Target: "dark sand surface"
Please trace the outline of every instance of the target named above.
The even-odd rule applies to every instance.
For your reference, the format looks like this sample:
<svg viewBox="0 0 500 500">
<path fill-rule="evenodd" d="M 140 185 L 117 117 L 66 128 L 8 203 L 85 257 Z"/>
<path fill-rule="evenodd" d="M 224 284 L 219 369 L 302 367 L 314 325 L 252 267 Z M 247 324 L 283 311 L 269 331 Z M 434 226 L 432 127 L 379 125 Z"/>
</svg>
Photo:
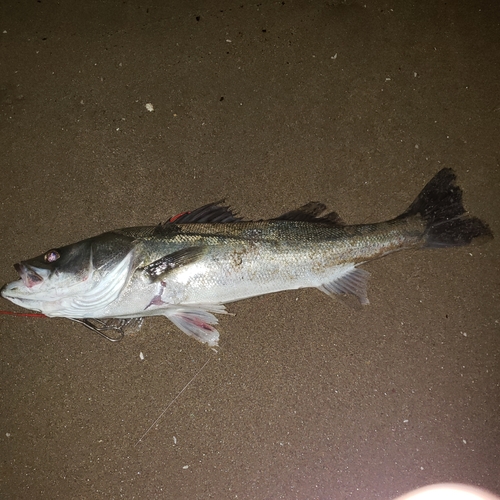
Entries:
<svg viewBox="0 0 500 500">
<path fill-rule="evenodd" d="M 494 233 L 500 236 L 500 10 L 496 1 L 374 1 L 173 2 L 25 0 L 0 4 L 0 16 L 1 284 L 15 279 L 14 262 L 116 227 L 156 224 L 171 215 L 224 197 L 248 218 L 268 218 L 312 200 L 322 200 L 351 223 L 383 220 L 401 213 L 430 178 L 444 165 L 456 169 L 468 209 L 489 223 Z M 230 304 L 234 317 L 221 317 L 221 340 L 218 354 L 181 333 L 165 318 L 148 319 L 140 332 L 115 345 L 65 319 L 1 317 L 0 497 L 8 499 L 131 498 L 206 499 L 389 499 L 417 487 L 442 480 L 480 485 L 500 495 L 499 367 L 500 359 L 499 238 L 483 246 L 442 251 L 403 252 L 363 266 L 372 273 L 369 294 L 372 303 L 358 312 L 314 290 L 281 293 Z M 163 411 L 163 416 L 138 444 L 140 438 Z M 2 299 L 1 309 L 21 311 Z"/>
</svg>

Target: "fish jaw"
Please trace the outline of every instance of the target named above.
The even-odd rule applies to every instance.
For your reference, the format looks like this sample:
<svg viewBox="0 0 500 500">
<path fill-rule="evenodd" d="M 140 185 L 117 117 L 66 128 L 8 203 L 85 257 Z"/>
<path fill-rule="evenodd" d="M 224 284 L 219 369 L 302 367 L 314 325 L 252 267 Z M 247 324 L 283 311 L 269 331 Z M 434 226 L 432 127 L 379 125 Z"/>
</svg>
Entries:
<svg viewBox="0 0 500 500">
<path fill-rule="evenodd" d="M 3 286 L 0 290 L 0 295 L 4 298 L 21 307 L 32 310 L 41 312 L 41 302 L 30 298 L 27 292 L 30 290 L 25 284 L 21 278 L 20 280 L 14 281 Z"/>
<path fill-rule="evenodd" d="M 68 301 L 69 292 L 73 295 L 78 295 L 85 292 L 86 285 L 86 280 L 70 287 L 52 287 L 44 286 L 44 281 L 34 284 L 31 283 L 31 279 L 25 276 L 24 278 L 7 284 L 0 290 L 0 295 L 4 298 L 21 307 L 31 310 L 41 312 L 50 317 L 66 316 L 59 313 L 64 303 Z"/>
</svg>

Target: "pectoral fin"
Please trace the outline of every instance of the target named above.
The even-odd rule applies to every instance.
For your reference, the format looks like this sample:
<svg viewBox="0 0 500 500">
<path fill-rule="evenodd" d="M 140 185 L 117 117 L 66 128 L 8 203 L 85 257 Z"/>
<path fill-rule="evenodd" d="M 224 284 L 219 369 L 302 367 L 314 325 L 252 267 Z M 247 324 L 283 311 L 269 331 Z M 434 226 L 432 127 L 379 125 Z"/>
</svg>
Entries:
<svg viewBox="0 0 500 500">
<path fill-rule="evenodd" d="M 169 309 L 165 312 L 165 316 L 169 319 L 181 330 L 188 335 L 203 343 L 213 346 L 218 346 L 219 333 L 213 325 L 218 324 L 218 319 L 211 313 L 223 314 L 227 314 L 225 307 L 220 304 L 193 304 L 188 306 L 182 306 Z"/>
<path fill-rule="evenodd" d="M 330 282 L 323 284 L 317 288 L 328 295 L 341 294 L 350 294 L 356 296 L 362 305 L 370 304 L 367 295 L 367 285 L 370 273 L 362 269 L 351 267 L 343 275 Z"/>
<path fill-rule="evenodd" d="M 144 267 L 143 269 L 149 276 L 155 280 L 167 273 L 182 266 L 190 264 L 197 260 L 204 252 L 204 247 L 189 247 L 164 256 Z"/>
</svg>

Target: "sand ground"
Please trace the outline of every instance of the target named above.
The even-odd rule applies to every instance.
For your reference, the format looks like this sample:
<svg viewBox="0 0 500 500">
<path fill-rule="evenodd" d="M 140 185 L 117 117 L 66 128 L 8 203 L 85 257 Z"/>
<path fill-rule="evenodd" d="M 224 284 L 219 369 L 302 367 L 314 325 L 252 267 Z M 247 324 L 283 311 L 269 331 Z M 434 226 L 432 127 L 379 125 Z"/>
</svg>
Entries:
<svg viewBox="0 0 500 500">
<path fill-rule="evenodd" d="M 156 224 L 174 214 L 225 197 L 246 218 L 269 218 L 314 199 L 324 201 L 350 223 L 384 220 L 403 211 L 427 181 L 443 166 L 456 169 L 468 209 L 488 222 L 496 235 L 500 235 L 500 10 L 496 1 L 261 1 L 20 1 L 0 4 L 0 230 L 0 283 L 15 279 L 14 262 L 116 227 Z M 1 316 L 0 496 L 7 499 L 134 498 L 203 499 L 390 499 L 420 485 L 450 480 L 479 485 L 500 494 L 500 321 L 499 238 L 484 246 L 443 251 L 403 252 L 369 264 L 371 305 L 358 312 L 312 289 L 255 298 L 230 305 L 235 317 L 222 317 L 218 354 L 185 336 L 164 318 L 149 319 L 140 332 L 114 345 L 68 320 Z M 2 310 L 21 310 L 2 300 Z M 138 442 L 158 416 L 158 423 Z"/>
</svg>

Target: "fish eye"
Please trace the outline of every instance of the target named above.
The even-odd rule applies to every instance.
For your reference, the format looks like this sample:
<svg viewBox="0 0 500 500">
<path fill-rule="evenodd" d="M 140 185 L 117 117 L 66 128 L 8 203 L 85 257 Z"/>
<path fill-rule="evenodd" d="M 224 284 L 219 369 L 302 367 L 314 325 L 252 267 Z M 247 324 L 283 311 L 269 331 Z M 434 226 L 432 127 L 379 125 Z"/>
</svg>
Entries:
<svg viewBox="0 0 500 500">
<path fill-rule="evenodd" d="M 50 263 L 54 262 L 60 258 L 60 255 L 58 251 L 54 249 L 49 251 L 44 255 L 44 258 L 45 262 Z"/>
</svg>

